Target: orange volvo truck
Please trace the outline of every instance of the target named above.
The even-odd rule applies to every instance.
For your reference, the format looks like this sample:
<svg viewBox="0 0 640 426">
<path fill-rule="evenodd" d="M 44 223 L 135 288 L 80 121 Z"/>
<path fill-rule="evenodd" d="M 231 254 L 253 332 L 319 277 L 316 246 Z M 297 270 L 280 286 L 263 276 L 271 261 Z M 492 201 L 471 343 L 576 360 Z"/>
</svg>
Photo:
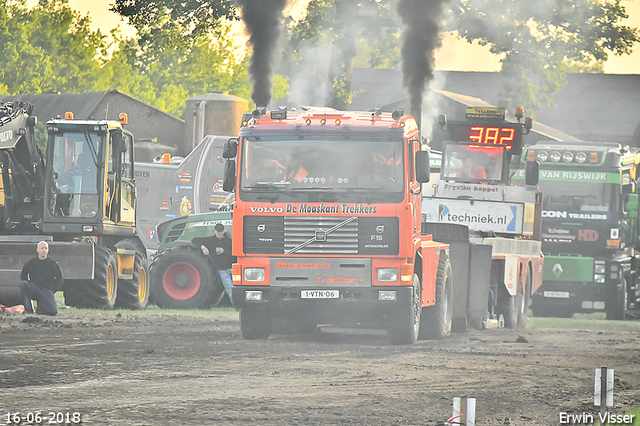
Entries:
<svg viewBox="0 0 640 426">
<path fill-rule="evenodd" d="M 229 140 L 222 149 L 225 162 L 224 190 L 236 192 L 233 213 L 233 250 L 238 262 L 233 267 L 233 303 L 240 311 L 241 328 L 244 339 L 266 339 L 271 335 L 273 320 L 278 319 L 314 331 L 319 324 L 386 329 L 392 344 L 410 344 L 421 338 L 443 338 L 451 333 L 453 283 L 447 244 L 437 242 L 421 231 L 421 184 L 430 180 L 429 153 L 421 150 L 419 130 L 414 118 L 397 109 L 394 113 L 323 110 L 290 111 L 282 109 L 270 112 L 260 109 L 245 115 L 238 138 Z"/>
</svg>

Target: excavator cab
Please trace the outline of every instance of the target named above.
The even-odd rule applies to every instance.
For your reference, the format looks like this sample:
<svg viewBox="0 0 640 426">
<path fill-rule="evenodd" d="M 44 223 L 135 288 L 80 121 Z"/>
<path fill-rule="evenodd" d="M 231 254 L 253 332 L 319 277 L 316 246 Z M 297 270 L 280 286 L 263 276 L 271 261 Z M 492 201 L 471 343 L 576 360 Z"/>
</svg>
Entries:
<svg viewBox="0 0 640 426">
<path fill-rule="evenodd" d="M 135 194 L 133 152 L 133 135 L 124 129 L 119 121 L 66 120 L 53 120 L 47 123 L 48 133 L 45 190 L 45 205 L 42 228 L 43 232 L 58 235 L 67 234 L 71 237 L 81 235 L 133 235 L 135 231 Z"/>
</svg>

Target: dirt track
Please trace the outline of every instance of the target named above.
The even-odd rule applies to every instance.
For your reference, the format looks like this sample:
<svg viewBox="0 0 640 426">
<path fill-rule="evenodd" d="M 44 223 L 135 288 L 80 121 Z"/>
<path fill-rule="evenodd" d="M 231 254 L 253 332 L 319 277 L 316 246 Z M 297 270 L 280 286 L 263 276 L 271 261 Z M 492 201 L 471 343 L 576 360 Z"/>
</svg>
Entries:
<svg viewBox="0 0 640 426">
<path fill-rule="evenodd" d="M 5 425 L 8 412 L 80 412 L 85 424 L 114 425 L 204 425 L 208 424 L 243 425 L 396 425 L 432 425 L 450 416 L 453 396 L 477 397 L 476 425 L 558 425 L 561 412 L 598 413 L 592 404 L 595 367 L 615 368 L 614 414 L 640 406 L 640 330 L 611 332 L 576 329 L 487 330 L 455 335 L 446 341 L 425 341 L 413 346 L 389 346 L 384 332 L 325 329 L 315 335 L 275 335 L 266 341 L 243 341 L 240 335 L 237 313 L 228 311 L 217 317 L 198 317 L 166 315 L 64 312 L 57 317 L 0 317 L 0 422 Z M 516 342 L 520 335 L 528 342 Z"/>
</svg>

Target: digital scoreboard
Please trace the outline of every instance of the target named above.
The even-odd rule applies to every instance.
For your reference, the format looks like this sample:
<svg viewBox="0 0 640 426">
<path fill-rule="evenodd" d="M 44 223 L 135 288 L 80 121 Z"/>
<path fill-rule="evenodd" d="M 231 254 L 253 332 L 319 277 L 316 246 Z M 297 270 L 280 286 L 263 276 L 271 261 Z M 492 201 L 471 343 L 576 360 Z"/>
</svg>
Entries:
<svg viewBox="0 0 640 426">
<path fill-rule="evenodd" d="M 449 134 L 447 139 L 457 142 L 467 142 L 475 144 L 496 145 L 506 146 L 506 149 L 513 155 L 520 155 L 522 148 L 522 142 L 523 126 L 521 123 L 497 122 L 473 120 L 474 121 L 454 122 L 447 123 Z"/>
</svg>

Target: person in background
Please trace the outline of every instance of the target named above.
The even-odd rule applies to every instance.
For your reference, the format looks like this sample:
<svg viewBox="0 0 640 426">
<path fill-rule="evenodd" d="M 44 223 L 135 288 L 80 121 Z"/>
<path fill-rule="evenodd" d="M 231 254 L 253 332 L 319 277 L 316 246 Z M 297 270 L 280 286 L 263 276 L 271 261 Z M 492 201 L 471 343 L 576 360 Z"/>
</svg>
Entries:
<svg viewBox="0 0 640 426">
<path fill-rule="evenodd" d="M 209 256 L 217 270 L 230 301 L 232 301 L 232 287 L 233 283 L 231 273 L 232 264 L 236 262 L 236 257 L 232 255 L 232 240 L 227 234 L 224 227 L 221 223 L 217 223 L 214 228 L 214 235 L 207 237 L 198 237 L 193 239 L 192 242 L 201 249 L 204 255 Z"/>
<path fill-rule="evenodd" d="M 61 288 L 63 281 L 61 269 L 56 261 L 48 257 L 49 249 L 49 244 L 45 241 L 40 241 L 37 246 L 37 250 L 38 256 L 28 260 L 23 267 L 21 274 L 21 282 L 20 287 L 22 294 L 25 313 L 33 313 L 33 299 L 37 302 L 37 314 L 49 315 L 54 316 L 58 314 L 58 307 L 54 295 Z"/>
<path fill-rule="evenodd" d="M 485 170 L 481 167 L 475 165 L 473 161 L 468 154 L 462 158 L 462 166 L 457 173 L 457 177 L 471 178 L 476 179 L 485 179 L 487 178 Z"/>
</svg>

